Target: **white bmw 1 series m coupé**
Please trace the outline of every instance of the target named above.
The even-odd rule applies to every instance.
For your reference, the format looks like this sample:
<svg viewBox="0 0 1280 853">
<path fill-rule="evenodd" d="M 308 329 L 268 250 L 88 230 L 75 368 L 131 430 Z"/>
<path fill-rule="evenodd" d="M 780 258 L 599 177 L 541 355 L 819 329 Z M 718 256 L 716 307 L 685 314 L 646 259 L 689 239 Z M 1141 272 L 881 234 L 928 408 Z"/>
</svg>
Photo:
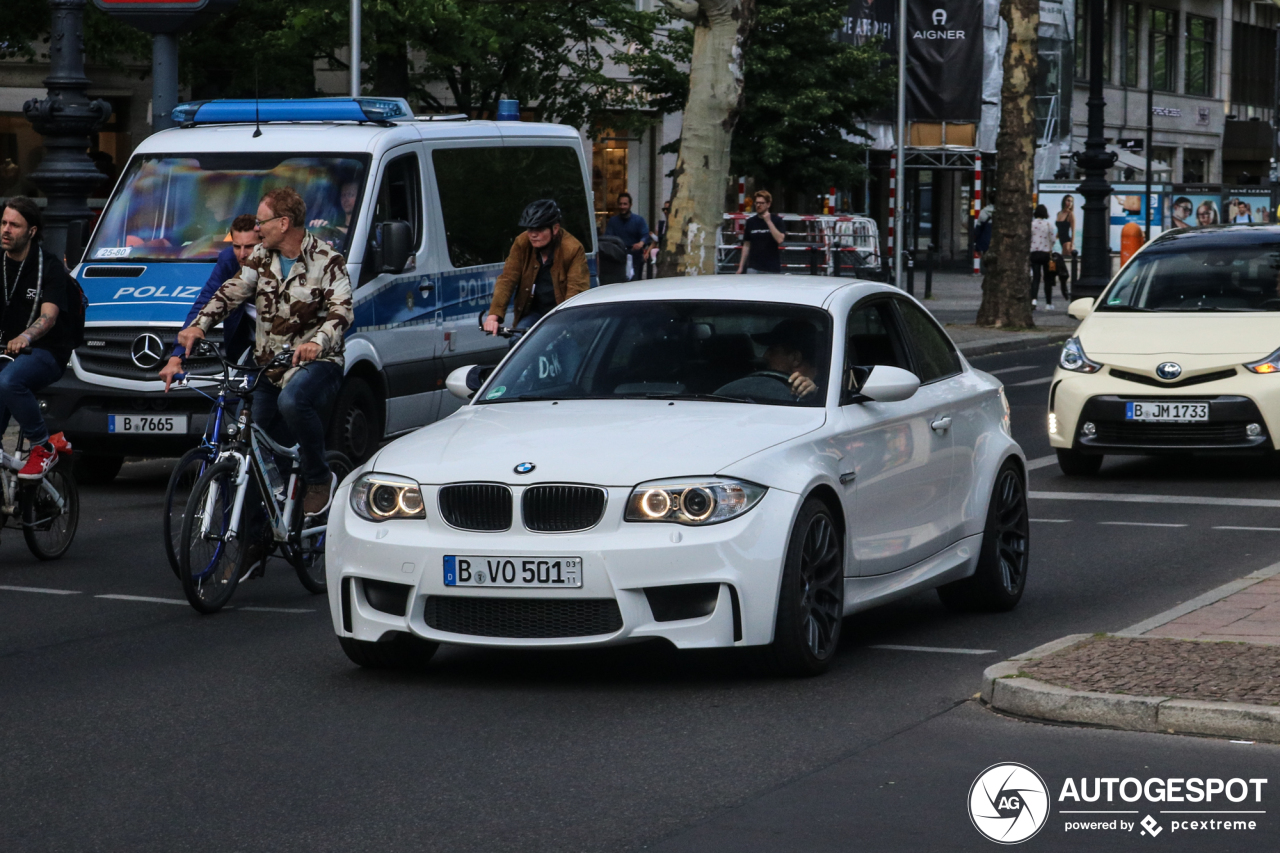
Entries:
<svg viewBox="0 0 1280 853">
<path fill-rule="evenodd" d="M 1012 434 L 1001 382 L 969 366 L 937 323 L 916 301 L 890 286 L 830 278 L 757 276 L 675 278 L 593 288 L 545 315 L 492 372 L 463 366 L 449 374 L 449 390 L 471 400 L 454 415 L 390 443 L 344 482 L 333 501 L 326 548 L 331 615 L 343 649 L 360 666 L 385 667 L 420 665 L 443 643 L 493 647 L 574 647 L 663 638 L 679 648 L 769 646 L 766 655 L 783 673 L 814 674 L 828 667 L 840 638 L 842 616 L 932 587 L 951 608 L 1008 610 L 1025 590 L 1029 545 L 1025 459 Z"/>
</svg>

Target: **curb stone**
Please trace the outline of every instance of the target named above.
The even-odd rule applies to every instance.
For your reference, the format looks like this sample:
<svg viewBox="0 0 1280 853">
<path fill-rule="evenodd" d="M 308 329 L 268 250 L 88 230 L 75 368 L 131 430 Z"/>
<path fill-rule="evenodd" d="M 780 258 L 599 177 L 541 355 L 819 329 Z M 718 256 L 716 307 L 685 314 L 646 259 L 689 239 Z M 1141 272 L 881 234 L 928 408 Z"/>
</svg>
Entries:
<svg viewBox="0 0 1280 853">
<path fill-rule="evenodd" d="M 1060 333 L 1033 334 L 1026 336 L 1014 336 L 1009 340 L 981 339 L 962 344 L 957 344 L 957 348 L 967 357 L 971 358 L 1001 353 L 1020 351 L 1060 343 L 1074 335 L 1074 330 L 1064 330 Z"/>
<path fill-rule="evenodd" d="M 1280 743 L 1280 707 L 1228 702 L 1088 692 L 1049 684 L 1020 674 L 1022 664 L 1068 648 L 1093 636 L 1077 633 L 1046 644 L 986 668 L 983 674 L 981 700 L 991 708 L 1024 717 L 1062 723 L 1078 723 L 1133 731 L 1214 736 Z"/>
</svg>

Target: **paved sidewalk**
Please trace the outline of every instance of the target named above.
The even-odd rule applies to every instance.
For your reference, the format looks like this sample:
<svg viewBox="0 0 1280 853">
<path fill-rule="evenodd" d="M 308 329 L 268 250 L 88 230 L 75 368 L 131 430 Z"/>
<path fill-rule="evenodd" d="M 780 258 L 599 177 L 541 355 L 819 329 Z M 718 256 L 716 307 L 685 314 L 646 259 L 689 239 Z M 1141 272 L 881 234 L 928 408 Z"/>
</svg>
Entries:
<svg viewBox="0 0 1280 853">
<path fill-rule="evenodd" d="M 915 283 L 915 294 L 946 329 L 961 351 L 971 357 L 1030 348 L 1063 341 L 1073 334 L 1079 322 L 1066 315 L 1066 300 L 1055 300 L 1053 311 L 1041 309 L 1033 313 L 1034 329 L 1008 331 L 976 326 L 975 322 L 982 298 L 982 277 L 964 273 L 934 273 L 932 298 L 924 300 L 924 276 L 918 272 Z"/>
<path fill-rule="evenodd" d="M 985 671 L 982 696 L 992 707 L 1025 717 L 1138 730 L 1224 736 L 1280 742 L 1280 566 L 1279 562 L 1113 635 L 1074 635 L 1017 656 Z"/>
</svg>

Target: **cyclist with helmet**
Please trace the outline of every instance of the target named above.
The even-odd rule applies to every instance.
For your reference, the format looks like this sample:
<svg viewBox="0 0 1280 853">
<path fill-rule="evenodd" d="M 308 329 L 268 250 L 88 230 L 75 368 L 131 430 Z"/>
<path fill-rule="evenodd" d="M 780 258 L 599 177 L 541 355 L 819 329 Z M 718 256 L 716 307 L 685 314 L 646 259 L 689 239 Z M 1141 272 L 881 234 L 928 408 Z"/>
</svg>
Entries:
<svg viewBox="0 0 1280 853">
<path fill-rule="evenodd" d="M 496 334 L 514 294 L 514 328 L 527 329 L 554 307 L 572 296 L 590 288 L 590 277 L 583 244 L 560 226 L 561 212 L 554 199 L 542 199 L 531 203 L 525 209 L 518 224 L 524 231 L 516 238 L 502 272 L 495 283 L 494 294 L 484 328 L 488 334 Z"/>
</svg>

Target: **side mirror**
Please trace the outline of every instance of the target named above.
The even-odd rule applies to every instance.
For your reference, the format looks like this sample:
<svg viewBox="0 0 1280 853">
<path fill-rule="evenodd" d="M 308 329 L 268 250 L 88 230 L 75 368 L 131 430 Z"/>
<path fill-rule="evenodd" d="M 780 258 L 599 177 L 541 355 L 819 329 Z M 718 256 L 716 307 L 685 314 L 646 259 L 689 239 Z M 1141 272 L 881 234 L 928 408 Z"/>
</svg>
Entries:
<svg viewBox="0 0 1280 853">
<path fill-rule="evenodd" d="M 451 394 L 460 399 L 469 400 L 479 388 L 482 383 L 480 377 L 480 367 L 476 365 L 467 365 L 456 369 L 450 373 L 446 379 L 446 387 Z"/>
<path fill-rule="evenodd" d="M 375 268 L 380 272 L 398 274 L 405 271 L 412 253 L 412 228 L 408 222 L 396 220 L 375 224 L 372 246 L 374 252 Z"/>
<path fill-rule="evenodd" d="M 885 365 L 876 365 L 871 371 L 870 375 L 858 390 L 859 395 L 871 401 L 887 403 L 906 400 L 913 396 L 920 387 L 920 380 L 915 374 L 903 369 Z"/>
<path fill-rule="evenodd" d="M 1067 311 L 1069 316 L 1078 320 L 1083 320 L 1093 311 L 1094 302 L 1094 298 L 1081 298 L 1073 301 L 1069 304 Z"/>
</svg>

